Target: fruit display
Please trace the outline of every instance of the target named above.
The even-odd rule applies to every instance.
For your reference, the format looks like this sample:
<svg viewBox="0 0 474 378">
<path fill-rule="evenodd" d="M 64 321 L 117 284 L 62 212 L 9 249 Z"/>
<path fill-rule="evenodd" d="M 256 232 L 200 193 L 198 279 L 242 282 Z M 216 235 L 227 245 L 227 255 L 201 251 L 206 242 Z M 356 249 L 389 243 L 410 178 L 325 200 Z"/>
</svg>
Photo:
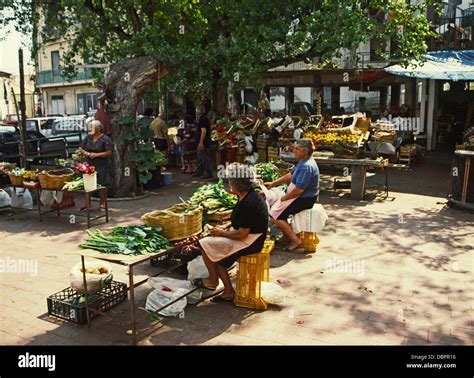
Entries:
<svg viewBox="0 0 474 378">
<path fill-rule="evenodd" d="M 0 172 L 2 172 L 11 169 L 16 168 L 16 163 L 2 162 L 0 162 Z"/>
<path fill-rule="evenodd" d="M 11 176 L 22 177 L 23 181 L 30 182 L 37 182 L 38 180 L 38 176 L 39 172 L 35 171 L 27 170 L 23 168 L 14 168 L 7 173 Z"/>
<path fill-rule="evenodd" d="M 312 139 L 314 143 L 318 146 L 331 146 L 337 143 L 353 145 L 358 143 L 359 139 L 359 135 L 353 134 L 349 131 L 339 132 L 334 132 L 328 131 L 326 132 L 305 132 L 303 135 L 304 138 L 308 138 Z"/>
<path fill-rule="evenodd" d="M 85 270 L 85 273 L 88 274 L 109 274 L 109 269 L 106 267 L 102 267 L 96 268 L 98 267 L 92 268 L 87 268 L 86 266 Z M 84 269 L 80 268 L 81 273 L 83 273 L 84 271 Z"/>
<path fill-rule="evenodd" d="M 24 181 L 31 182 L 38 182 L 38 171 L 25 170 L 23 174 L 23 177 Z"/>
<path fill-rule="evenodd" d="M 193 236 L 175 243 L 175 250 L 173 254 L 173 258 L 178 260 L 185 261 L 185 262 L 190 261 L 200 254 L 201 254 L 201 249 L 198 241 L 206 235 L 203 233 L 197 235 Z"/>
<path fill-rule="evenodd" d="M 474 146 L 474 127 L 471 127 L 464 132 L 463 137 L 463 141 L 467 144 L 471 146 Z"/>
<path fill-rule="evenodd" d="M 204 185 L 198 188 L 188 201 L 189 204 L 193 207 L 201 206 L 206 210 L 207 214 L 211 214 L 232 209 L 233 209 L 237 202 L 237 197 L 229 193 L 225 190 L 223 182 L 221 178 L 217 184 L 210 184 Z"/>
</svg>

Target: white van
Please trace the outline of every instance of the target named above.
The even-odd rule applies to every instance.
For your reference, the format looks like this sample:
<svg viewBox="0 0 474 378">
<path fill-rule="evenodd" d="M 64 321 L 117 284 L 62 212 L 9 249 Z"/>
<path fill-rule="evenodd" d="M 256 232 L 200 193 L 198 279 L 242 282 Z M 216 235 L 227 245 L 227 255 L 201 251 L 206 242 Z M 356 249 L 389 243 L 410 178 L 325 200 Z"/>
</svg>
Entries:
<svg viewBox="0 0 474 378">
<path fill-rule="evenodd" d="M 46 137 L 50 137 L 52 132 L 53 126 L 54 121 L 61 117 L 35 117 L 26 119 L 26 131 L 35 131 L 40 133 Z"/>
</svg>

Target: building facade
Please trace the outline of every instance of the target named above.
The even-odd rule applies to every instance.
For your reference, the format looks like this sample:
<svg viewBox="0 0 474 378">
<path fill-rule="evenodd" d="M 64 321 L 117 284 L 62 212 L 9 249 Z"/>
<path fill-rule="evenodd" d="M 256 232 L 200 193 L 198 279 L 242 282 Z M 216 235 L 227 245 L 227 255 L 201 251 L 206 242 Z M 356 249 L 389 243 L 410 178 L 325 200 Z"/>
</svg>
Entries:
<svg viewBox="0 0 474 378">
<path fill-rule="evenodd" d="M 66 43 L 63 39 L 54 39 L 44 44 L 42 48 L 37 52 L 36 61 L 37 70 L 36 77 L 36 88 L 40 95 L 40 104 L 44 115 L 64 115 L 83 114 L 93 111 L 97 108 L 97 98 L 100 93 L 99 89 L 93 86 L 92 70 L 85 68 L 79 68 L 75 76 L 71 79 L 66 78 L 61 69 L 61 59 Z"/>
</svg>

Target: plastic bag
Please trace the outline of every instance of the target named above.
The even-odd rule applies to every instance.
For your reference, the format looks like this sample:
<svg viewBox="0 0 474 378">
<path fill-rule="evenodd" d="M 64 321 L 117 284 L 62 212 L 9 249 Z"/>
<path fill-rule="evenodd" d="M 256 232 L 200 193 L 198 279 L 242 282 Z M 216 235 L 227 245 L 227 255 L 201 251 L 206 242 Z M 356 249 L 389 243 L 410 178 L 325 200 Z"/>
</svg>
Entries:
<svg viewBox="0 0 474 378">
<path fill-rule="evenodd" d="M 0 189 L 0 211 L 9 209 L 11 205 L 11 199 L 8 193 L 2 189 Z"/>
<path fill-rule="evenodd" d="M 55 200 L 58 204 L 62 202 L 62 198 L 63 196 L 62 192 L 46 190 L 42 190 L 44 191 L 41 191 L 40 200 L 43 205 L 49 207 L 50 207 L 54 204 Z"/>
<path fill-rule="evenodd" d="M 87 290 L 88 294 L 92 294 L 101 290 L 110 285 L 113 277 L 111 265 L 103 261 L 85 261 L 86 274 Z M 78 263 L 71 269 L 70 276 L 70 287 L 83 295 L 86 291 L 83 279 L 82 267 L 82 263 Z M 93 273 L 86 273 L 90 270 L 96 271 Z"/>
<path fill-rule="evenodd" d="M 33 200 L 30 191 L 26 189 L 20 188 L 13 188 L 10 195 L 11 197 L 11 207 L 18 208 L 28 209 L 32 209 L 33 207 Z"/>
<path fill-rule="evenodd" d="M 270 304 L 278 304 L 283 302 L 284 300 L 284 290 L 280 285 L 273 283 L 262 281 L 261 284 L 261 296 L 264 301 Z"/>
<path fill-rule="evenodd" d="M 199 256 L 194 259 L 188 263 L 187 267 L 188 271 L 188 280 L 191 280 L 199 278 L 206 278 L 210 275 L 209 274 L 208 270 L 203 260 L 202 256 Z"/>
<path fill-rule="evenodd" d="M 160 290 L 162 289 L 156 289 L 148 294 L 145 308 L 150 311 L 155 312 L 160 308 L 174 300 L 183 295 L 187 292 L 185 289 L 179 288 L 176 290 L 171 292 Z M 167 307 L 158 313 L 163 316 L 174 316 L 179 315 L 183 311 L 187 304 L 187 299 L 185 297 L 173 304 Z"/>
<path fill-rule="evenodd" d="M 282 198 L 285 194 L 285 192 L 282 187 L 277 187 L 270 189 L 266 188 L 266 186 L 260 183 L 260 187 L 265 196 L 266 201 L 269 208 L 277 201 Z"/>
<path fill-rule="evenodd" d="M 162 290 L 163 287 L 170 288 L 172 292 L 178 289 L 184 289 L 187 293 L 195 288 L 193 284 L 189 281 L 185 280 L 181 280 L 167 277 L 151 277 L 148 282 L 154 289 Z M 197 290 L 187 296 L 187 302 L 190 304 L 194 304 L 200 301 L 202 296 L 202 290 Z"/>
</svg>

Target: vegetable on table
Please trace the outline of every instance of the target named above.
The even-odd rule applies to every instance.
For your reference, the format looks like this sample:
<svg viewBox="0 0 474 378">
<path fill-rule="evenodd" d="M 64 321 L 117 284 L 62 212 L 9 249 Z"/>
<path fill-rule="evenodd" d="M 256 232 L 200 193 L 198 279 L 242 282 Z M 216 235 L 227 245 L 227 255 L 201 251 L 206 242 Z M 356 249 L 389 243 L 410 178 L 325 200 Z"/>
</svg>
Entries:
<svg viewBox="0 0 474 378">
<path fill-rule="evenodd" d="M 91 231 L 87 231 L 89 238 L 79 247 L 84 248 L 94 249 L 104 253 L 132 255 L 137 255 L 157 252 L 157 251 L 171 248 L 171 244 L 165 237 L 161 235 L 162 227 L 152 227 L 144 225 L 138 225 L 140 226 L 113 227 L 108 235 L 103 234 L 100 230 Z"/>
<path fill-rule="evenodd" d="M 229 210 L 234 208 L 237 202 L 237 197 L 229 193 L 225 190 L 223 181 L 221 178 L 217 184 L 209 184 L 199 187 L 188 201 L 193 207 L 202 206 L 207 212 L 207 214 L 212 214 L 218 212 Z"/>
<path fill-rule="evenodd" d="M 256 164 L 257 173 L 259 174 L 264 182 L 271 182 L 276 180 L 280 177 L 279 168 L 273 164 L 271 163 L 259 163 L 261 164 Z"/>
<path fill-rule="evenodd" d="M 84 188 L 84 181 L 82 177 L 80 177 L 75 180 L 71 181 L 65 183 L 62 189 L 63 190 L 68 191 L 83 190 Z"/>
</svg>

